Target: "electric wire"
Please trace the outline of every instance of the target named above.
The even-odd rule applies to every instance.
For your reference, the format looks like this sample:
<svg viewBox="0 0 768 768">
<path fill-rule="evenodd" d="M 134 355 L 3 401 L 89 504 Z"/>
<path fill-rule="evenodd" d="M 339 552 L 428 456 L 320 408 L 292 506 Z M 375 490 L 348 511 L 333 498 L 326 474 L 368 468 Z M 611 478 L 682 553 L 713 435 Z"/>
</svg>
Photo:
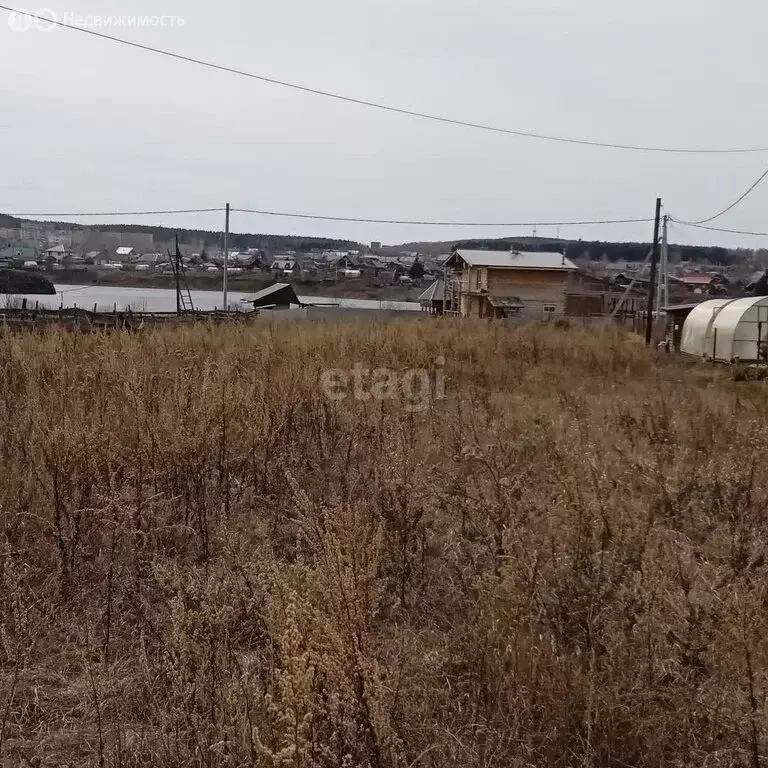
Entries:
<svg viewBox="0 0 768 768">
<path fill-rule="evenodd" d="M 173 210 L 141 211 L 125 211 L 97 212 L 89 213 L 85 212 L 51 213 L 6 213 L 5 215 L 17 218 L 31 217 L 38 218 L 43 218 L 48 217 L 49 219 L 60 218 L 89 217 L 137 216 L 181 214 L 198 213 L 221 212 L 225 211 L 224 207 L 217 207 L 215 208 L 208 208 Z"/>
<path fill-rule="evenodd" d="M 735 208 L 753 192 L 768 176 L 768 167 L 751 186 L 733 202 L 728 206 L 714 215 L 707 218 L 691 222 L 687 221 L 678 220 L 678 223 L 683 223 L 691 225 L 703 225 L 711 222 L 723 216 Z"/>
<path fill-rule="evenodd" d="M 742 235 L 753 236 L 768 237 L 768 232 L 761 232 L 714 227 L 680 220 L 670 216 L 670 220 L 682 226 L 691 227 L 698 229 L 717 232 Z"/>
<path fill-rule="evenodd" d="M 699 148 L 663 147 L 593 140 L 545 134 L 519 129 L 508 128 L 448 117 L 345 95 L 336 92 L 315 88 L 246 71 L 125 39 L 0 4 L 2 10 L 45 23 L 68 29 L 126 46 L 231 74 L 316 96 L 416 118 L 473 129 L 544 141 L 575 145 L 649 153 L 700 154 L 705 155 L 763 153 L 768 152 L 768 147 L 724 148 Z"/>
<path fill-rule="evenodd" d="M 426 226 L 477 227 L 525 227 L 601 225 L 638 223 L 649 223 L 653 218 L 606 219 L 602 220 L 544 222 L 540 221 L 526 222 L 484 222 L 396 219 L 384 219 L 322 215 L 239 208 L 231 208 L 232 212 L 246 213 L 260 215 L 304 219 L 341 222 Z"/>
<path fill-rule="evenodd" d="M 547 222 L 543 221 L 529 222 L 488 222 L 400 219 L 321 215 L 292 212 L 237 208 L 231 207 L 230 212 L 289 218 L 340 222 L 429 226 L 474 227 L 527 227 L 608 225 L 617 224 L 646 223 L 654 220 L 650 218 L 608 219 L 582 220 Z M 90 217 L 140 216 L 174 214 L 225 212 L 225 207 L 177 210 L 133 211 L 42 213 L 9 213 L 5 215 L 18 218 L 55 219 L 60 220 L 69 218 Z"/>
</svg>

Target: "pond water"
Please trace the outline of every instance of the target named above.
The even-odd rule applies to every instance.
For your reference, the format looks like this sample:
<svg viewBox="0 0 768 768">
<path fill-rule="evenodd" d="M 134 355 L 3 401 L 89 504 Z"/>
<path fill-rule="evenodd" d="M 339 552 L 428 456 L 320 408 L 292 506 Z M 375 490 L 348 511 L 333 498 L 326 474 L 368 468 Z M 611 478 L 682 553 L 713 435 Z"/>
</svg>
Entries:
<svg viewBox="0 0 768 768">
<path fill-rule="evenodd" d="M 78 307 L 92 311 L 95 305 L 99 311 L 126 310 L 154 312 L 173 312 L 176 308 L 176 292 L 172 289 L 63 285 L 55 285 L 57 295 L 0 295 L 0 307 L 10 301 L 15 304 L 26 297 L 29 306 L 53 309 Z M 375 309 L 420 310 L 420 304 L 412 302 L 399 302 L 341 298 L 306 297 L 298 296 L 301 301 L 308 304 L 330 304 L 348 308 L 365 309 Z M 194 290 L 190 292 L 195 309 L 206 311 L 222 309 L 222 292 Z M 229 292 L 228 297 L 229 309 L 251 310 L 251 306 L 245 302 L 255 292 Z"/>
</svg>

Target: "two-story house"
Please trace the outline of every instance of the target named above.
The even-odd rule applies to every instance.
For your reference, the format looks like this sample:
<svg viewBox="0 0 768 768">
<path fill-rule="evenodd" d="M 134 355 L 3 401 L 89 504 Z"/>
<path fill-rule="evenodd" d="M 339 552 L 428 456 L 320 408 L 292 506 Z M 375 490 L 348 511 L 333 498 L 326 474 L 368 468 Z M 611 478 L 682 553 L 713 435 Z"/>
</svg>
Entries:
<svg viewBox="0 0 768 768">
<path fill-rule="evenodd" d="M 498 318 L 521 316 L 528 320 L 545 319 L 562 315 L 565 311 L 565 298 L 570 274 L 578 268 L 561 253 L 475 250 L 460 249 L 453 252 L 444 265 L 446 276 L 446 298 L 448 311 L 463 317 Z"/>
</svg>

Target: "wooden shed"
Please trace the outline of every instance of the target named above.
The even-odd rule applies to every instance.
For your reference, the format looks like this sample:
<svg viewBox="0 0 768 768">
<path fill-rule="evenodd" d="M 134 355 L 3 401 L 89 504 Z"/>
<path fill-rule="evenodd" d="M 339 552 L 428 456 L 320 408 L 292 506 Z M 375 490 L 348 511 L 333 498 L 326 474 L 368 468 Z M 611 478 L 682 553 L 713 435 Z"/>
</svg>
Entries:
<svg viewBox="0 0 768 768">
<path fill-rule="evenodd" d="M 302 306 L 294 290 L 293 286 L 289 283 L 276 283 L 263 289 L 250 298 L 244 301 L 253 304 L 254 309 L 288 309 L 292 305 Z"/>
</svg>

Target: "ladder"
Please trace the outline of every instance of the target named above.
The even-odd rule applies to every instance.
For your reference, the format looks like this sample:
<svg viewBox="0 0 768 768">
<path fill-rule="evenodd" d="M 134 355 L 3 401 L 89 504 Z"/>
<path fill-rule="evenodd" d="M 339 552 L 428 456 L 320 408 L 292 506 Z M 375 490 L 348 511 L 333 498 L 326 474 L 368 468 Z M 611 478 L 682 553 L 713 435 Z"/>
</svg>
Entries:
<svg viewBox="0 0 768 768">
<path fill-rule="evenodd" d="M 194 311 L 194 306 L 189 288 L 185 269 L 178 244 L 178 236 L 176 236 L 175 251 L 174 255 L 168 252 L 169 259 L 174 275 L 176 287 L 176 297 L 177 315 L 187 311 Z"/>
</svg>

